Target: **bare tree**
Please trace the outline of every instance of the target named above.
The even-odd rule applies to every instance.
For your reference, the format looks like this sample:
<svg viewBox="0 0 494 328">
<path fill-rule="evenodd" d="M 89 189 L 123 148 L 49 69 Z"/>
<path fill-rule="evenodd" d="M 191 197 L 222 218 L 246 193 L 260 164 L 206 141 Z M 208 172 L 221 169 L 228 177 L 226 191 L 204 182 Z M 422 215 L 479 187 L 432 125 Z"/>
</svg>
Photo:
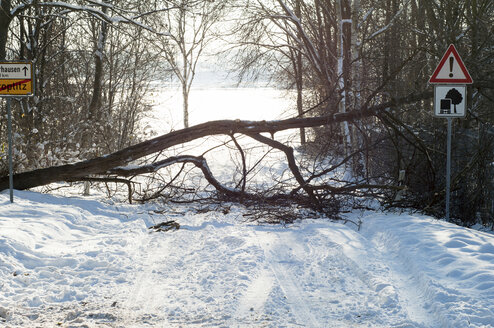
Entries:
<svg viewBox="0 0 494 328">
<path fill-rule="evenodd" d="M 175 0 L 170 2 L 170 10 L 162 12 L 157 18 L 157 23 L 163 29 L 168 30 L 168 35 L 161 38 L 156 43 L 163 57 L 170 66 L 175 76 L 179 81 L 181 86 L 183 105 L 183 120 L 185 128 L 189 126 L 189 94 L 195 77 L 197 66 L 207 47 L 214 39 L 213 30 L 219 22 L 224 12 L 226 0 L 212 1 L 182 0 Z"/>
<path fill-rule="evenodd" d="M 159 62 L 153 59 L 152 47 L 144 46 L 143 40 L 154 34 L 146 24 L 147 17 L 160 9 L 129 1 L 119 1 L 115 3 L 99 2 L 82 5 L 71 1 L 62 2 L 22 1 L 2 1 L 0 39 L 5 40 L 0 46 L 1 51 L 11 60 L 32 60 L 36 70 L 35 97 L 21 100 L 13 99 L 13 121 L 16 132 L 16 170 L 50 166 L 117 150 L 139 140 L 138 122 L 150 105 L 144 98 L 156 69 L 150 62 Z M 3 123 L 0 119 L 0 134 L 4 137 Z M 0 167 L 4 167 L 5 159 L 2 155 Z M 126 28 L 121 28 L 122 24 L 127 24 Z"/>
</svg>

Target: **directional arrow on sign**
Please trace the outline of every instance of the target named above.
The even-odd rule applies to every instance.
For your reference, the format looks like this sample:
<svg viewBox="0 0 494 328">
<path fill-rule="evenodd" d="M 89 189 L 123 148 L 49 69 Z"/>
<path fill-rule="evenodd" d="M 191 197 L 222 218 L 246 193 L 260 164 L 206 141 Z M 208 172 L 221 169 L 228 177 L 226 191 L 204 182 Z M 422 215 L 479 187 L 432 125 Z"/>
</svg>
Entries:
<svg viewBox="0 0 494 328">
<path fill-rule="evenodd" d="M 33 96 L 34 88 L 34 77 L 33 64 L 29 62 L 0 62 L 0 97 L 26 97 Z"/>
</svg>

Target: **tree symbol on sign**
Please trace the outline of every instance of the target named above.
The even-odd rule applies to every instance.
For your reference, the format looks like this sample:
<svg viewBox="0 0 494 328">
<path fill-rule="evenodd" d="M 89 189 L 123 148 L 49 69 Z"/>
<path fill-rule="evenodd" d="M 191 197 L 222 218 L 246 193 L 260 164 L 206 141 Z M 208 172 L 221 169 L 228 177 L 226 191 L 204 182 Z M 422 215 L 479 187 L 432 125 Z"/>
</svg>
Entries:
<svg viewBox="0 0 494 328">
<path fill-rule="evenodd" d="M 460 104 L 463 100 L 463 96 L 462 95 L 457 89 L 453 88 L 449 90 L 446 95 L 445 98 L 451 99 L 451 102 L 454 106 L 454 113 L 457 113 L 456 109 L 456 105 Z"/>
</svg>

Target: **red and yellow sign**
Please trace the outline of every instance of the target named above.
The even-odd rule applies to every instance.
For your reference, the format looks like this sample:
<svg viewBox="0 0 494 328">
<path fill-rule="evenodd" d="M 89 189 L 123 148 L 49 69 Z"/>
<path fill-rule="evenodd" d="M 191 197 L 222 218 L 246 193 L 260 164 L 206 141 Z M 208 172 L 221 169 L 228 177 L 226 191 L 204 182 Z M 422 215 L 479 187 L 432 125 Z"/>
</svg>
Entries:
<svg viewBox="0 0 494 328">
<path fill-rule="evenodd" d="M 33 96 L 33 84 L 34 78 L 32 66 L 32 63 L 28 62 L 0 62 L 0 96 L 12 96 L 14 97 Z"/>
</svg>

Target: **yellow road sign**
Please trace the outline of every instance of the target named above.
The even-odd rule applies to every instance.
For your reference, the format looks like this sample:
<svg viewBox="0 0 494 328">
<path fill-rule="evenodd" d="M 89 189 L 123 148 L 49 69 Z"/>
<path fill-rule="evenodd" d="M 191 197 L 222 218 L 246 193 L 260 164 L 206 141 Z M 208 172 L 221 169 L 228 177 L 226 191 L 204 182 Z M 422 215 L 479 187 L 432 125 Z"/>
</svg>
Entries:
<svg viewBox="0 0 494 328">
<path fill-rule="evenodd" d="M 0 96 L 11 96 L 15 97 L 32 96 L 34 93 L 34 74 L 31 62 L 0 62 Z"/>
</svg>

